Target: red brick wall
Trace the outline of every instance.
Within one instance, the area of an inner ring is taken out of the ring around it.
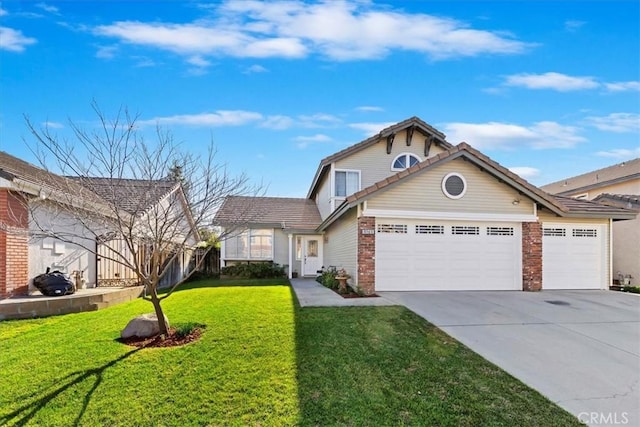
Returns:
[[[375,293],[375,217],[360,217],[358,220],[358,252],[357,256],[358,266],[358,286],[366,295]],[[373,230],[374,234],[363,234],[363,230]]]
[[[6,189],[0,189],[0,299],[17,294],[26,294],[28,290],[28,212],[25,199],[21,196]]]
[[[522,265],[523,291],[540,291],[542,288],[542,225],[538,222],[527,222],[522,224]]]

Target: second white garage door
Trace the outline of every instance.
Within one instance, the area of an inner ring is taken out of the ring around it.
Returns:
[[[542,288],[547,290],[552,289],[607,289],[606,245],[606,226],[601,224],[571,224],[543,223],[543,275]]]
[[[376,291],[421,290],[522,290],[521,259],[521,227],[519,223],[467,222],[444,222],[434,221],[378,218],[376,222]]]

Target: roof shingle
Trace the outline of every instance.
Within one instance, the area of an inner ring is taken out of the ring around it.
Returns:
[[[215,216],[215,222],[222,225],[245,223],[260,224],[266,226],[281,227],[286,229],[309,230],[315,230],[321,222],[320,214],[314,201],[309,199],[297,198],[262,197],[232,196],[227,198]]]

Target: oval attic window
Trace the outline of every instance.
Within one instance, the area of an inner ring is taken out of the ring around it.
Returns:
[[[442,185],[442,189],[444,194],[449,198],[454,199],[458,199],[464,196],[466,191],[467,187],[466,181],[463,176],[457,173],[449,173],[443,178]]]

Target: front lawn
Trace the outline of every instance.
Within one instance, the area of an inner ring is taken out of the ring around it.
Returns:
[[[115,342],[120,330],[137,314],[151,311],[151,304],[138,300],[104,310],[43,319],[0,322],[0,425],[116,425],[120,426],[271,425],[579,425],[576,419],[535,392],[487,362],[407,310],[399,307],[298,308],[289,285],[272,282],[265,286],[224,286],[204,281],[193,284],[164,301],[171,323],[192,322],[207,324],[201,339],[184,347],[137,349]]]

